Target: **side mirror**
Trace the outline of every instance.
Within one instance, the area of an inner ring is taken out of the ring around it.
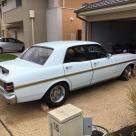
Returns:
[[[112,56],[112,54],[108,53],[107,56],[109,58],[113,57]]]

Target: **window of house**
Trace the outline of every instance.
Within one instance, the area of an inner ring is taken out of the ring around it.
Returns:
[[[8,42],[15,43],[16,42],[15,39],[11,38],[8,38]]]
[[[16,0],[16,7],[18,7],[22,6],[22,0]]]
[[[86,51],[83,46],[79,46],[75,47],[68,48],[68,50],[67,50],[65,58],[64,63],[75,62],[77,62],[88,61],[89,59],[88,53]]]

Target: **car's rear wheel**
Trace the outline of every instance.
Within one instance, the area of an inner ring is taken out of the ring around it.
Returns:
[[[3,49],[1,47],[0,49],[0,54],[4,53],[3,52]]]
[[[92,125],[92,135],[90,136],[109,136],[110,134],[108,130],[103,127],[96,125]]]
[[[128,81],[132,76],[133,70],[132,65],[131,67],[130,65],[126,67],[121,76],[121,79],[125,81]]]
[[[68,91],[69,93],[68,89],[68,85],[64,83],[58,83],[60,84],[56,84],[51,87],[47,92],[43,98],[43,100],[42,98],[43,102],[47,102],[46,103],[49,107],[49,108],[61,106],[65,101],[65,100],[68,95]]]

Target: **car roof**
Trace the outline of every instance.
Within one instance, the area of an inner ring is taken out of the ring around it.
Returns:
[[[99,44],[99,43],[91,41],[58,41],[54,42],[50,42],[40,43],[33,46],[38,46],[51,48],[55,49],[56,48],[64,48],[62,47],[66,48],[73,47],[73,46],[77,46],[80,45],[78,46],[82,45],[86,45],[90,44],[88,45],[95,44]]]

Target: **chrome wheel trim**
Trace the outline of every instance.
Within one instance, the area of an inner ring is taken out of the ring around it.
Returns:
[[[65,89],[62,85],[58,85],[53,88],[52,89],[50,94],[50,98],[53,103],[58,103],[62,101],[65,97]]]
[[[125,71],[127,79],[130,79],[132,75],[132,72],[131,67],[128,67],[128,69],[127,67]]]
[[[108,136],[110,134],[108,130],[103,127],[102,127],[98,125],[92,125],[92,131],[96,131],[101,133],[101,136]]]

